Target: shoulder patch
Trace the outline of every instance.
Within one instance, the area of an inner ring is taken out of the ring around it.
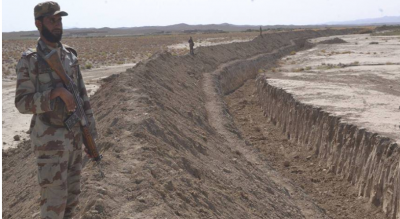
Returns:
[[[29,57],[35,54],[36,54],[36,48],[31,48],[26,51],[22,53],[22,57]]]
[[[64,46],[67,50],[71,52],[77,57],[78,56],[76,50],[73,48],[69,46],[64,44]]]

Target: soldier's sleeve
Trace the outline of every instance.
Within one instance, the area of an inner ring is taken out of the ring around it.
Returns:
[[[98,134],[97,133],[96,124],[94,116],[93,111],[90,104],[90,99],[87,93],[87,92],[80,69],[78,69],[78,75],[79,73],[78,80],[79,86],[78,86],[81,90],[80,92],[82,100],[83,100],[83,108],[87,117],[89,121],[89,125],[91,133],[93,137],[93,138],[97,138]]]
[[[17,82],[15,98],[15,105],[19,112],[23,114],[38,114],[50,111],[52,111],[54,107],[54,101],[50,100],[50,96],[51,90],[47,90],[42,92],[37,92],[34,84],[36,80],[35,76],[32,74],[30,74],[30,67],[29,59],[23,56],[19,61],[16,67],[17,78]]]

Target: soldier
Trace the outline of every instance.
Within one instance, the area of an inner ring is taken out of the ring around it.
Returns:
[[[260,25],[260,36],[263,37],[262,34],[262,27]]]
[[[72,218],[73,212],[77,205],[80,192],[80,184],[82,164],[82,134],[78,124],[69,131],[64,124],[64,120],[75,110],[76,106],[72,94],[64,87],[61,79],[49,66],[44,59],[43,56],[53,50],[57,50],[65,71],[72,79],[78,88],[80,96],[84,104],[84,110],[90,122],[90,129],[93,136],[97,136],[93,114],[83,79],[79,67],[76,50],[60,42],[63,33],[62,22],[62,16],[68,16],[66,12],[60,10],[60,6],[55,2],[50,1],[37,4],[34,9],[35,24],[40,33],[36,49],[30,49],[23,53],[16,67],[17,81],[15,105],[21,114],[33,114],[29,131],[32,144],[32,148],[36,158],[38,170],[38,180],[40,187],[40,210],[41,218],[51,219]]]
[[[189,41],[188,41],[190,49],[190,54],[193,55],[194,55],[194,51],[193,46],[194,48],[194,43],[192,37],[190,37]]]

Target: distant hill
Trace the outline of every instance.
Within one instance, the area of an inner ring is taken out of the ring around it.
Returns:
[[[155,26],[133,27],[107,28],[109,27],[99,28],[78,28],[64,29],[64,37],[89,37],[112,36],[130,36],[147,35],[168,34],[191,33],[193,34],[198,33],[219,33],[223,32],[246,31],[258,31],[260,26],[256,25],[235,25],[226,23],[220,24],[196,25],[190,25],[182,23],[178,24],[166,26]],[[17,39],[36,38],[39,36],[38,31],[5,32],[2,33],[3,39]],[[271,29],[283,29],[292,28],[313,27],[311,26],[278,25],[261,26],[264,30]]]
[[[260,26],[258,25],[235,25],[226,23],[218,24],[196,25],[190,25],[183,23],[165,26],[128,27],[110,28],[106,27],[100,28],[79,28],[73,27],[64,29],[64,37],[92,37],[125,36],[155,35],[176,34],[190,34],[213,33],[244,31],[258,31]],[[326,24],[314,25],[263,25],[262,27],[264,31],[271,29],[277,30],[282,29],[314,28],[320,28],[332,26],[338,27],[339,26],[358,26],[374,24],[387,24],[391,25],[396,24],[400,24],[400,16],[398,17],[387,17],[372,19],[367,19],[354,21],[340,22],[331,22]],[[3,40],[12,39],[33,39],[39,37],[38,31],[5,32],[2,33]]]
[[[378,18],[363,19],[350,21],[336,22],[329,22],[324,24],[327,25],[400,25],[400,16],[387,16]]]

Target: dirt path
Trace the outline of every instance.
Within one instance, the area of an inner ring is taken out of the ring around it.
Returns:
[[[258,151],[259,156],[263,156],[267,158],[269,164],[284,177],[290,180],[309,196],[329,217],[346,219],[351,218],[368,218],[373,219],[386,217],[379,210],[368,203],[366,199],[357,196],[357,191],[346,181],[331,173],[327,172],[324,167],[317,165],[318,161],[312,155],[309,151],[300,150],[301,147],[288,141],[281,131],[265,118],[258,102],[254,80],[249,80],[240,88],[231,94],[226,96],[225,100],[236,125],[245,139],[252,145],[252,150]]]
[[[16,84],[15,79],[5,78],[2,82],[2,129],[3,149],[16,148],[21,141],[16,141],[13,137],[17,135],[20,136],[20,140],[26,140],[30,138],[26,132],[29,127],[30,122],[32,115],[28,114],[23,114],[19,113],[14,104],[15,92],[15,88]],[[101,85],[101,79],[105,78],[113,74],[124,72],[128,68],[134,67],[135,63],[130,63],[132,64],[128,64],[113,66],[108,66],[95,69],[87,70],[83,70],[82,72],[86,85],[88,91],[90,96],[94,94]]]
[[[245,158],[247,160],[252,163],[257,165],[257,168],[276,184],[282,186],[287,192],[296,206],[300,209],[301,213],[307,218],[329,218],[325,213],[325,212],[318,207],[299,186],[295,185],[291,180],[272,170],[271,166],[265,162],[265,155],[258,153],[258,149],[253,147],[246,139],[242,139],[240,135],[236,130],[236,126],[233,122],[228,112],[216,85],[218,80],[217,77],[224,67],[231,65],[238,61],[234,61],[221,65],[218,69],[211,73],[204,73],[203,87],[206,97],[206,107],[210,125],[215,128],[218,134],[222,135],[225,140],[226,147],[229,147],[233,150],[239,151]],[[250,126],[255,122],[249,121]],[[254,59],[261,55],[250,58],[250,59]]]

